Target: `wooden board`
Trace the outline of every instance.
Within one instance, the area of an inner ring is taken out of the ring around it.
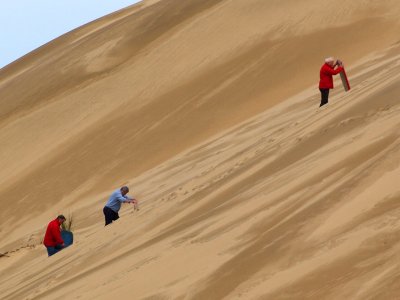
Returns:
[[[341,78],[344,89],[346,92],[350,90],[351,89],[346,73],[344,69],[339,73]]]

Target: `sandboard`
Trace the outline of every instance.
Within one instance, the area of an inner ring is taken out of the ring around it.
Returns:
[[[66,247],[67,247],[73,244],[73,233],[69,231],[66,231],[62,230],[61,232],[61,236],[64,242],[65,246]]]
[[[350,90],[350,86],[346,73],[344,68],[340,73],[339,72],[341,78],[344,89],[346,92]]]

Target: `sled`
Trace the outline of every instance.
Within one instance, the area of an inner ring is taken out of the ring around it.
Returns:
[[[350,85],[345,71],[344,69],[339,73],[341,78],[344,89],[346,92],[350,90]]]
[[[73,244],[73,233],[69,231],[66,231],[62,230],[61,232],[61,236],[64,242],[65,246],[66,247],[67,247]]]

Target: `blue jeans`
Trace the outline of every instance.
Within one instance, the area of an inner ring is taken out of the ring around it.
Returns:
[[[45,247],[47,248],[48,256],[51,256],[60,251],[63,249],[62,245],[57,245],[54,247]]]

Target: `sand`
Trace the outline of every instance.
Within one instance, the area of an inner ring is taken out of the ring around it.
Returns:
[[[396,1],[340,0],[336,1],[214,0],[161,0],[142,2],[78,28],[43,46],[0,70],[0,254],[0,285],[0,299],[311,299],[399,299],[400,201],[400,105],[398,99],[400,92],[400,3]],[[41,242],[47,223],[61,213],[73,216],[75,244],[49,259]],[[333,55],[344,61],[352,89],[345,93],[338,77],[327,106],[319,110],[318,74],[324,58]],[[127,204],[122,207],[118,221],[105,228],[102,209],[110,193],[122,185],[128,185],[140,202],[140,212]]]

